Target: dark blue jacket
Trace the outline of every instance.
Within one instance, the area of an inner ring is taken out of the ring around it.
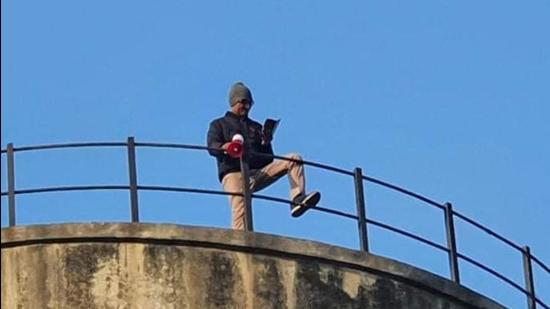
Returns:
[[[267,165],[273,161],[273,150],[271,144],[262,145],[262,125],[254,121],[247,117],[241,117],[236,115],[231,112],[227,112],[224,117],[213,120],[210,124],[207,139],[207,144],[209,148],[219,148],[227,142],[230,142],[235,134],[242,134],[245,140],[245,152],[248,162],[250,170],[260,169]],[[221,181],[227,173],[240,171],[240,164],[239,159],[233,158],[221,151],[213,149],[209,149],[209,153],[217,159],[219,180]]]

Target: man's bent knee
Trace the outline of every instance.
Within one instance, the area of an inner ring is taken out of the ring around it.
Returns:
[[[290,153],[285,156],[286,158],[298,161],[303,161],[302,156],[300,154],[296,153]],[[291,161],[294,163],[298,163],[299,162]]]

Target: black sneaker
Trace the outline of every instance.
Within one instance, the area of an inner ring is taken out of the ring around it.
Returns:
[[[298,217],[302,215],[306,211],[311,208],[316,206],[319,201],[321,197],[321,193],[314,191],[306,195],[299,195],[293,199],[293,204],[291,210],[291,215],[294,217]]]

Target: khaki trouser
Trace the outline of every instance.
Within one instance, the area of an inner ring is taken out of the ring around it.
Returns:
[[[291,200],[298,195],[305,193],[305,177],[303,164],[285,160],[276,159],[271,163],[259,170],[250,170],[250,188],[253,193],[261,190],[273,183],[286,174],[288,174],[290,189],[290,198]],[[244,230],[244,220],[245,206],[243,196],[229,195],[229,201],[232,207],[232,228]],[[238,193],[242,193],[242,176],[240,171],[226,174],[222,180],[222,184],[226,192]],[[301,156],[292,152],[284,157],[296,160],[302,160]]]

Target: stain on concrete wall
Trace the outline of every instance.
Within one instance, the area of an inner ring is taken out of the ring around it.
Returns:
[[[83,244],[77,245],[67,246],[59,260],[62,264],[59,270],[62,271],[64,280],[62,287],[66,294],[66,298],[65,302],[69,307],[78,308],[86,307],[91,308],[95,306],[95,296],[92,292],[95,284],[94,276],[98,273],[99,267],[108,260],[117,259],[117,253],[116,246],[108,244]],[[47,253],[49,250],[37,250],[37,252],[43,253]],[[37,281],[44,281],[37,277]]]
[[[283,263],[278,263],[278,261],[274,259],[261,257],[254,257],[254,267],[255,279],[254,283],[255,291],[254,290],[255,299],[254,303],[256,308],[285,308],[288,301],[285,284],[289,284],[281,272],[281,267],[284,267]]]

